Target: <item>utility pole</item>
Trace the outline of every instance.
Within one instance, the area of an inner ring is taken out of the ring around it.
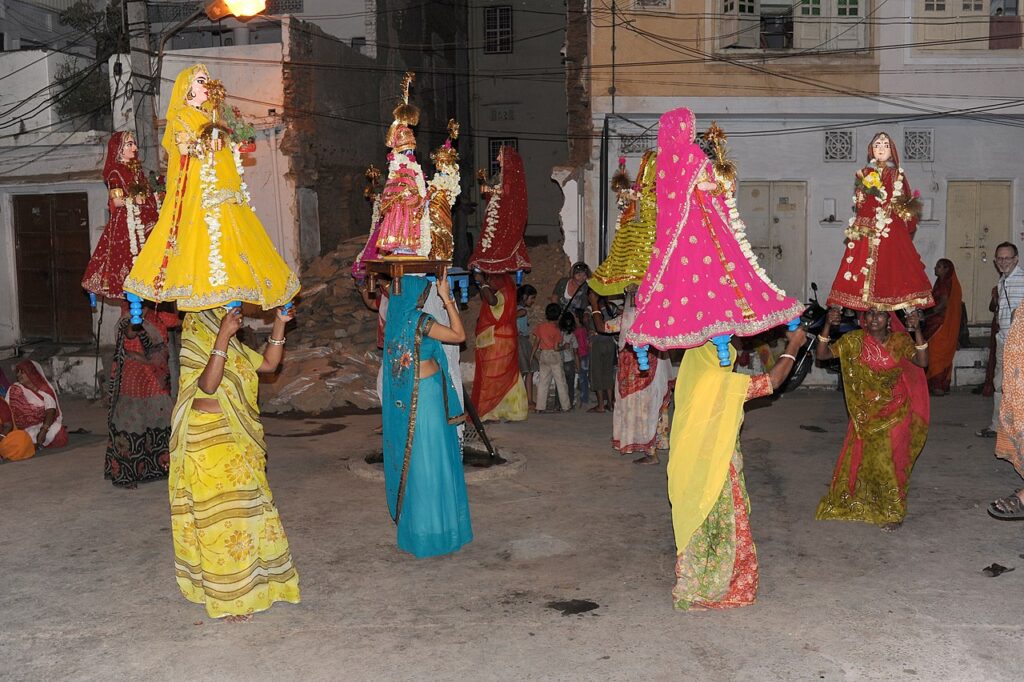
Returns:
[[[126,0],[126,7],[130,44],[130,59],[132,78],[132,98],[137,141],[144,169],[160,173],[160,149],[157,136],[154,102],[161,85],[153,80],[151,55],[152,51],[149,38],[150,28],[148,20],[148,8],[146,0]]]

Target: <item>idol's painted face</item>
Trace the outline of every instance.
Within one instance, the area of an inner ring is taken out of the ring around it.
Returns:
[[[132,136],[126,136],[121,146],[121,151],[120,153],[121,161],[126,162],[131,161],[137,158],[138,148],[136,141]]]
[[[892,157],[891,147],[889,138],[885,136],[882,136],[873,142],[872,147],[872,153],[875,160],[879,163],[884,163],[890,160]]]
[[[208,81],[208,75],[204,72],[200,71],[193,77],[188,94],[186,96],[189,104],[197,108],[207,101],[208,97],[208,91],[206,85]]]

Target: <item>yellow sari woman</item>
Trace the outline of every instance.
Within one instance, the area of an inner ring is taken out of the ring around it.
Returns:
[[[667,469],[668,487],[677,552],[673,603],[678,610],[724,609],[749,605],[755,601],[759,578],[757,558],[749,523],[749,505],[743,473],[743,461],[738,438],[744,415],[743,406],[746,400],[768,395],[784,381],[792,367],[792,361],[787,358],[777,363],[769,373],[753,377],[733,372],[732,365],[722,368],[713,342],[685,351],[677,380],[675,394],[676,411],[671,430],[670,457]],[[791,358],[802,346],[806,333],[798,330],[787,333],[787,355]],[[735,363],[736,353],[730,346],[730,360]]]
[[[240,320],[239,313],[220,308],[187,315],[183,324],[179,392],[171,423],[169,486],[176,580],[183,595],[190,601],[205,604],[209,617],[244,616],[269,608],[275,601],[300,602],[298,575],[292,563],[289,546],[266,478],[266,449],[257,403],[257,371],[273,371],[280,360],[282,345],[270,345],[264,356],[243,345],[235,336]],[[289,314],[278,313],[270,338],[281,339]],[[219,382],[214,383],[221,364],[223,368]]]
[[[168,155],[167,195],[156,224],[124,284],[124,290],[154,302],[176,301],[179,310],[190,311],[213,308],[238,299],[269,309],[283,305],[292,299],[299,289],[298,279],[275,249],[250,204],[248,189],[242,179],[242,166],[237,146],[229,141],[224,130],[215,142],[207,132],[212,121],[207,96],[208,70],[201,64],[184,69],[176,78],[169,101],[162,144]]]

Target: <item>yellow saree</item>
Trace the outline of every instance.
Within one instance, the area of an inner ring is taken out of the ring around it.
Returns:
[[[266,477],[266,449],[257,404],[257,370],[264,358],[233,337],[229,345],[223,380],[212,397],[199,390],[198,382],[210,356],[225,309],[215,309],[187,315],[183,324],[179,392],[172,419],[169,483],[176,580],[183,595],[192,602],[204,603],[211,618],[249,614],[267,609],[276,601],[300,602],[298,575],[292,563],[289,547]],[[200,412],[192,409],[194,398],[215,397],[223,413]]]
[[[735,450],[750,378],[732,371],[732,367],[720,367],[715,346],[709,342],[705,345],[685,351],[678,376],[675,393],[676,408],[671,433],[670,459],[667,468],[669,493],[677,553],[684,552],[694,533],[707,517],[721,494],[728,475],[730,461]],[[735,350],[730,348],[731,359],[735,361]]]
[[[208,112],[186,105],[186,94],[197,74],[206,74],[206,67],[200,64],[183,70],[176,78],[168,106],[166,129],[162,144],[168,155],[167,195],[159,217],[124,284],[124,290],[154,302],[176,301],[179,310],[190,311],[213,308],[234,300],[246,301],[268,309],[285,305],[299,290],[299,280],[277,252],[250,204],[248,191],[241,177],[241,163],[236,147],[226,141],[222,149],[214,152],[201,133],[212,120]]]

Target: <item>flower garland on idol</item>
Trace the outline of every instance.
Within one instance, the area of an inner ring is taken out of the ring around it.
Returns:
[[[133,267],[136,258],[141,250],[145,240],[145,231],[140,219],[140,208],[133,197],[125,197],[126,220],[128,236],[129,250],[132,257],[132,263]]]
[[[200,170],[201,190],[201,204],[204,211],[204,220],[207,226],[209,245],[208,261],[210,268],[209,281],[212,286],[222,286],[227,283],[227,275],[221,251],[221,237],[219,207],[226,201],[233,200],[251,209],[251,196],[243,179],[244,169],[237,143],[231,142],[229,145],[240,181],[239,192],[225,192],[217,190],[217,176],[215,164],[215,154],[212,149],[206,151]]]
[[[490,196],[485,212],[484,225],[484,229],[481,235],[481,243],[484,248],[490,248],[495,234],[498,223],[498,217],[501,195],[501,188],[500,183],[496,186],[492,187]]]

